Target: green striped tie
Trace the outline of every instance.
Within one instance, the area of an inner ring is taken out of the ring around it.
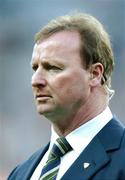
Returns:
[[[43,167],[40,178],[39,180],[55,180],[59,169],[60,162],[60,158],[68,152],[72,150],[72,148],[65,138],[63,137],[59,137],[61,138],[58,138],[53,146],[48,158],[48,159],[45,166]]]

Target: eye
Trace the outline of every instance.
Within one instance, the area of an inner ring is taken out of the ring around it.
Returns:
[[[51,66],[50,69],[57,70],[62,70],[58,67],[56,66]]]
[[[32,67],[32,68],[35,72],[38,68],[38,65],[37,64],[33,64]]]
[[[57,71],[55,72],[62,70],[60,67],[46,63],[45,65],[44,63],[44,68],[49,71]]]
[[[54,72],[59,72],[61,69],[62,71],[62,69],[56,66],[50,66],[48,70]]]

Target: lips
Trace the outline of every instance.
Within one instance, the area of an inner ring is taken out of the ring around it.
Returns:
[[[52,97],[50,95],[46,94],[38,94],[37,93],[36,98],[43,97]]]
[[[40,101],[45,100],[46,100],[51,97],[53,97],[47,94],[38,94],[34,97],[38,100],[42,100]]]

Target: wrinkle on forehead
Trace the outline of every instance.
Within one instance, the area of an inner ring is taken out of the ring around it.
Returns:
[[[44,41],[46,42],[42,42],[39,44],[35,44],[34,47],[32,57],[32,59],[37,58],[35,59],[39,59],[42,52],[43,53],[42,51],[41,53],[41,49],[45,50],[49,50],[48,51],[53,47],[56,49],[60,47],[60,43],[53,41]]]
[[[49,37],[47,39],[43,40],[35,45],[37,46],[42,45],[42,47],[46,48],[52,45],[54,46],[58,46],[60,45],[69,47],[69,44],[71,48],[78,48],[80,44],[80,40],[81,40],[79,33],[76,31],[60,31],[58,32],[57,32],[53,34]]]
[[[47,49],[52,46],[56,48],[57,47],[61,44],[60,43],[56,41],[52,40],[47,40],[49,41],[45,40],[47,41],[43,41],[39,44],[35,44],[34,49],[35,51],[36,49],[39,50],[42,48]]]
[[[32,59],[40,58],[41,56],[44,57],[44,54],[49,54],[49,56],[52,56],[56,51],[56,54],[61,54],[65,55],[66,51],[67,52],[71,55],[73,51],[74,52],[77,51],[78,53],[80,46],[80,36],[77,31],[73,32],[67,31],[62,31],[57,33],[56,33],[52,35],[48,38],[40,42],[35,44],[33,52]]]

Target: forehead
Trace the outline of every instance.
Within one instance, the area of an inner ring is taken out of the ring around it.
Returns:
[[[60,31],[62,32],[58,32],[52,35],[48,38],[40,42],[35,44],[32,57],[34,60],[34,56],[36,59],[36,57],[41,55],[44,56],[44,54],[49,53],[47,54],[52,55],[52,52],[57,54],[61,53],[66,54],[64,53],[70,52],[68,53],[79,51],[80,45],[80,36],[78,32],[74,31],[70,32],[72,31]]]

